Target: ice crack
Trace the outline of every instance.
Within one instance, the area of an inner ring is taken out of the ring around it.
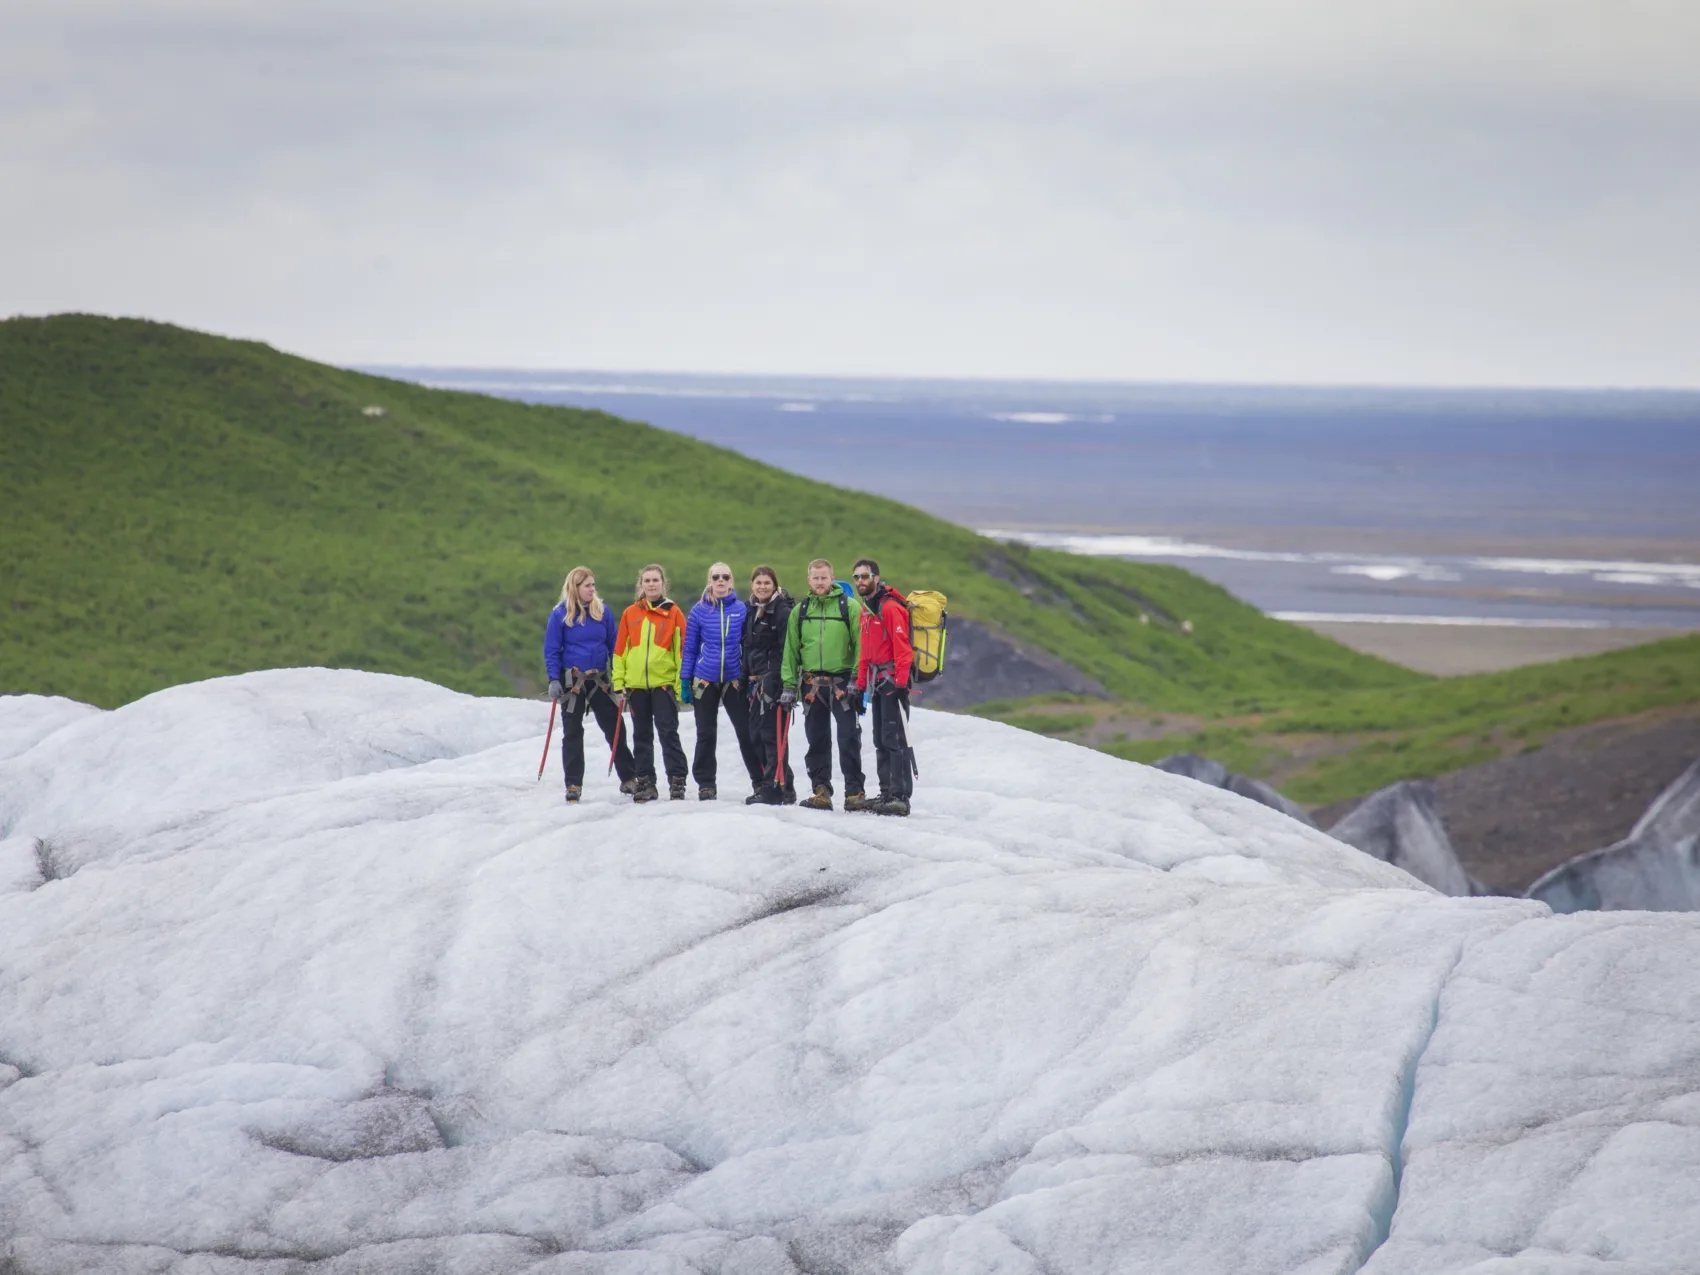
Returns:
[[[1391,1123],[1389,1152],[1391,1173],[1390,1188],[1374,1215],[1376,1226],[1375,1235],[1357,1270],[1363,1270],[1389,1238],[1400,1200],[1403,1174],[1403,1146],[1414,1101],[1418,1071],[1439,1025],[1441,1000],[1463,957],[1464,944],[1462,940],[1454,950],[1451,963],[1437,985],[1431,1002],[1429,1021],[1401,1074],[1399,1101]]]

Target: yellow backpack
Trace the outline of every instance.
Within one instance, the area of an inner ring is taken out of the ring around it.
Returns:
[[[948,616],[946,595],[925,589],[909,592],[905,600],[909,611],[913,657],[911,677],[913,682],[923,683],[938,677],[942,671],[946,652]]]

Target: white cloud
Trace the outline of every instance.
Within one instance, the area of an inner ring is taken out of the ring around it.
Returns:
[[[1,311],[95,308],[172,318],[343,360],[1222,379],[1700,384],[1700,247],[1688,228],[1700,222],[1700,10],[1661,3],[1382,3],[904,4],[871,4],[300,5],[33,5],[12,18],[0,51]]]

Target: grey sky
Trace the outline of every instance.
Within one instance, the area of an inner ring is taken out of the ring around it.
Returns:
[[[1268,0],[1227,4],[1190,0],[715,3],[709,0],[518,3],[13,3],[0,21],[0,313],[86,309],[144,315],[247,336],[330,360],[628,368],[1279,381],[1700,385],[1700,6],[1685,0]]]

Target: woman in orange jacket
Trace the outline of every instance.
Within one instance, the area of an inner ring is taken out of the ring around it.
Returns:
[[[684,799],[688,767],[678,734],[678,705],[681,659],[687,615],[666,595],[667,581],[663,567],[652,563],[640,571],[635,599],[620,619],[613,660],[612,684],[623,707],[630,709],[632,723],[631,742],[636,772],[633,799],[639,803],[658,799],[653,736],[659,735],[672,800]]]

